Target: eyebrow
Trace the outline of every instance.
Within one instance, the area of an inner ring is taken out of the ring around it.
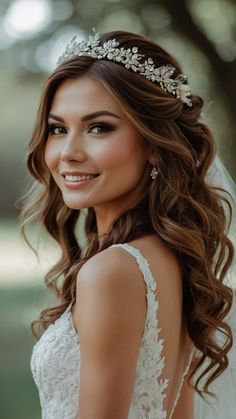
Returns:
[[[100,111],[94,112],[90,114],[84,115],[86,116],[81,117],[81,121],[84,122],[85,122],[94,118],[98,117],[102,115],[105,115],[115,117],[120,119],[120,117],[106,110],[102,110]],[[63,118],[54,114],[50,113],[48,116],[48,118],[53,119],[60,122],[65,122]]]

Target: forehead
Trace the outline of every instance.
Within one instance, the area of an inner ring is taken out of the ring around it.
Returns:
[[[79,112],[92,112],[93,110],[106,109],[124,115],[122,108],[118,101],[108,90],[102,83],[87,76],[83,76],[76,79],[64,81],[59,87],[56,92],[53,99],[51,109],[58,112],[64,112],[73,110]]]

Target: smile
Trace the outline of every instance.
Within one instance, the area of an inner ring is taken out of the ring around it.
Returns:
[[[70,189],[77,189],[86,185],[90,183],[98,177],[100,175],[92,176],[84,175],[80,176],[72,175],[65,175],[67,176],[63,176],[65,186]]]
[[[86,180],[92,179],[97,176],[87,175],[80,175],[82,176],[74,175],[66,175],[65,177],[66,181],[74,182]]]

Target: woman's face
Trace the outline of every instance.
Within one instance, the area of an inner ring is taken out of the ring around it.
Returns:
[[[56,183],[61,190],[64,202],[69,208],[76,209],[93,207],[97,216],[102,218],[105,223],[114,216],[131,202],[137,188],[143,175],[144,167],[148,157],[144,140],[134,127],[132,127],[119,103],[101,83],[86,76],[83,76],[75,80],[66,80],[57,90],[52,103],[48,120],[49,130],[45,152],[45,161]],[[92,175],[90,179],[82,180],[79,176],[85,174]]]

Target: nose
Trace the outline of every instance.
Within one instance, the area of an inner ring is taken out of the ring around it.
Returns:
[[[61,151],[61,160],[64,161],[80,161],[85,159],[85,152],[83,149],[79,135],[70,133],[72,134],[67,135],[67,137],[63,147]]]

